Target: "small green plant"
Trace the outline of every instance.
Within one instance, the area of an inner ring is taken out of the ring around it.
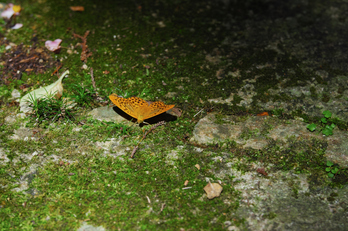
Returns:
[[[150,89],[144,88],[139,95],[139,97],[144,97],[145,95],[148,96],[150,95]]]
[[[85,107],[91,107],[92,102],[94,102],[94,98],[96,97],[96,93],[93,88],[92,86],[88,88],[87,87],[83,87],[79,85],[76,84],[72,86],[75,94],[70,96],[74,99],[78,106]]]
[[[284,109],[280,108],[281,109],[276,109],[272,110],[272,115],[274,115],[278,117],[281,117],[283,115],[284,111]]]
[[[6,49],[5,45],[1,45],[0,48],[0,54],[4,53],[6,50]]]
[[[35,118],[36,122],[40,123],[41,124],[44,120],[48,121],[53,122],[64,119],[65,120],[69,121],[73,119],[73,116],[71,111],[64,102],[63,99],[56,99],[54,96],[50,95],[37,99],[34,95],[30,95],[29,97],[30,103],[29,107],[30,106],[33,110],[32,117]]]
[[[327,167],[325,169],[327,173],[328,177],[333,178],[338,174],[339,174],[339,168],[337,167],[332,166],[334,165],[331,161],[327,161],[326,165]]]
[[[9,91],[7,86],[0,86],[0,98],[5,97],[7,97],[11,95],[11,92]]]
[[[323,127],[318,131],[321,131],[324,135],[329,136],[329,135],[333,135],[333,130],[336,126],[335,124],[331,122],[332,113],[328,110],[327,110],[323,112],[324,117],[323,118],[322,117],[320,121]],[[313,123],[308,125],[307,126],[307,130],[308,128],[311,132],[312,131],[316,130],[317,126],[317,125]]]

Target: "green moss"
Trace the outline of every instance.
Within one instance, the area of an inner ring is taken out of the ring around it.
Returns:
[[[9,138],[27,120],[19,120],[11,125],[4,122],[7,115],[18,113],[18,107],[8,102],[11,91],[18,88],[25,83],[30,85],[30,90],[50,84],[56,80],[56,76],[52,76],[55,67],[42,73],[23,73],[22,80],[13,80],[6,86],[0,86],[1,109],[0,114],[0,142],[3,150],[10,162],[0,167],[0,183],[5,186],[0,188],[0,228],[6,230],[12,229],[35,230],[73,230],[81,226],[82,221],[111,230],[121,229],[176,230],[182,227],[193,230],[212,229],[220,230],[226,220],[238,227],[245,220],[233,214],[239,206],[240,193],[233,188],[233,177],[225,176],[221,196],[212,200],[206,199],[203,189],[208,178],[214,181],[220,180],[213,174],[225,167],[224,162],[213,159],[238,161],[233,168],[243,173],[252,170],[251,163],[257,161],[274,166],[270,170],[294,171],[298,173],[309,173],[312,186],[324,182],[325,143],[314,139],[309,142],[291,139],[288,147],[270,140],[269,146],[262,150],[240,149],[235,141],[226,141],[214,145],[201,147],[205,151],[198,151],[189,143],[196,121],[211,111],[219,112],[216,119],[222,125],[225,115],[234,115],[237,122],[243,122],[252,114],[260,112],[257,102],[293,100],[284,94],[268,96],[269,89],[277,88],[279,83],[283,87],[301,86],[316,75],[304,68],[307,64],[285,52],[281,53],[251,44],[231,50],[230,45],[216,45],[215,41],[222,41],[232,35],[226,30],[214,30],[220,27],[219,23],[212,24],[211,15],[225,17],[220,4],[209,2],[209,9],[205,7],[201,9],[193,2],[173,1],[168,3],[143,1],[140,6],[131,1],[118,1],[113,4],[103,1],[78,1],[73,4],[85,6],[85,12],[74,12],[69,10],[72,1],[43,1],[24,0],[17,2],[24,8],[19,18],[26,25],[20,30],[2,31],[7,40],[25,47],[33,46],[44,49],[45,40],[63,39],[61,54],[51,54],[52,60],[59,60],[63,65],[62,69],[70,69],[70,76],[63,81],[65,96],[74,97],[78,105],[73,112],[74,120],[52,120],[57,113],[49,113],[54,117],[44,116],[41,125],[35,122],[26,124],[29,131],[28,139],[13,140]],[[184,110],[182,116],[152,131],[140,144],[134,159],[129,158],[133,149],[142,138],[144,133],[150,126],[138,127],[99,121],[83,117],[87,110],[102,105],[110,104],[108,97],[112,92],[126,97],[135,95],[151,101],[160,100]],[[247,83],[253,84],[256,94],[251,110],[237,106],[244,98],[236,94]],[[91,31],[87,38],[87,44],[91,55],[84,64],[80,59],[82,50],[78,43],[82,42],[72,34],[84,35],[87,30]],[[273,127],[269,124],[258,130],[244,130],[241,137],[247,139],[266,134]],[[36,173],[26,177],[29,188],[25,193],[11,190],[18,187],[18,180],[34,168]],[[209,104],[208,99],[227,98],[234,94],[232,106]],[[343,185],[347,180],[347,171],[343,168],[341,174],[333,179],[332,184]],[[236,7],[232,7],[232,13],[238,17],[249,14],[236,2]],[[288,119],[295,115],[306,115],[300,111],[285,116],[280,109],[272,112],[281,118]],[[215,64],[205,60],[208,53],[221,58],[220,62]],[[231,39],[248,39],[249,34],[237,32]],[[294,182],[290,182],[296,197],[299,191]],[[226,73],[239,71],[240,75],[227,77]],[[275,214],[270,212],[264,216],[269,219],[275,218]],[[91,71],[92,67],[96,90],[92,84]],[[226,74],[217,77],[216,73],[221,70]],[[315,77],[320,84],[326,83],[319,77]],[[190,188],[183,189],[186,179]],[[310,88],[312,96],[316,95],[315,89]],[[347,123],[341,122],[341,127],[346,129]],[[161,20],[166,27],[157,26]],[[280,51],[286,49],[279,44]],[[332,73],[329,67],[322,67]],[[199,171],[195,164],[202,166]],[[203,108],[202,114],[195,116]],[[290,78],[294,81],[281,81]]]
[[[346,168],[340,168],[340,171],[330,183],[331,186],[334,187],[342,187],[342,186],[347,184],[348,180],[348,169]]]
[[[221,125],[226,123],[226,121],[224,120],[226,117],[225,115],[221,114],[215,114],[215,118],[214,123],[219,124]]]
[[[259,150],[257,151],[249,150],[247,156],[252,159],[264,162],[272,163],[275,169],[288,170],[294,170],[299,173],[301,172],[322,171],[325,164],[324,162],[325,158],[323,157],[325,152],[326,144],[318,140],[312,140],[308,143],[303,141],[290,140],[289,146],[285,148],[281,148],[275,143],[271,143],[266,149],[261,151]]]
[[[179,124],[169,123],[165,126],[157,128],[153,134],[149,134],[140,146],[135,160],[128,157],[130,152],[121,158],[105,157],[102,150],[94,145],[91,141],[105,141],[111,137],[120,137],[125,134],[120,129],[122,125],[91,120],[86,120],[79,126],[82,130],[73,132],[76,124],[66,124],[56,123],[49,126],[50,131],[41,130],[33,136],[39,141],[7,140],[5,148],[9,150],[8,157],[14,160],[24,154],[31,154],[36,151],[44,155],[35,156],[29,161],[21,161],[7,167],[1,172],[1,184],[6,185],[11,185],[33,164],[42,159],[54,155],[59,158],[59,162],[48,162],[39,168],[31,181],[27,194],[10,192],[10,188],[4,188],[1,192],[0,203],[5,207],[1,209],[2,229],[25,227],[45,230],[63,226],[67,229],[76,229],[81,225],[81,221],[85,221],[96,226],[101,225],[106,228],[113,229],[120,227],[132,229],[140,227],[152,229],[178,227],[182,226],[195,228],[206,227],[212,219],[217,218],[218,223],[236,218],[230,213],[238,207],[238,193],[228,184],[224,186],[224,193],[220,198],[210,201],[206,199],[200,200],[204,193],[203,188],[206,184],[205,177],[215,178],[210,172],[211,156],[191,151],[177,149],[177,158],[173,158],[173,165],[165,164],[168,157],[168,151],[183,143],[180,139],[184,133],[188,133],[193,130],[192,123],[186,119],[179,119]],[[137,138],[142,136],[142,131],[137,126],[129,129],[128,137],[123,144],[131,147],[136,144]],[[183,189],[183,184],[188,179],[190,189]],[[224,200],[232,201],[229,207],[225,207]],[[203,167],[199,170],[195,167],[197,163]],[[220,208],[212,211],[212,206]],[[151,200],[149,204],[147,197]]]
[[[247,140],[251,138],[252,136],[252,132],[248,129],[247,128],[243,130],[239,137],[241,139]]]
[[[161,168],[159,164],[164,161],[165,155],[137,155],[137,161],[129,160],[121,163],[113,158],[103,158],[97,153],[90,153],[75,163],[68,165],[61,165],[53,162],[46,164],[44,168],[39,170],[31,184],[31,188],[34,188],[40,193],[34,197],[28,197],[21,193],[16,194],[5,192],[0,199],[4,201],[10,196],[10,201],[4,205],[26,203],[26,206],[10,207],[2,215],[7,221],[3,227],[16,227],[20,224],[28,224],[41,229],[63,225],[70,229],[79,227],[79,220],[87,220],[96,225],[101,225],[110,229],[114,227],[135,228],[138,220],[142,218],[142,226],[152,228],[159,227],[157,221],[167,221],[161,222],[160,227],[166,228],[176,226],[185,225],[189,227],[203,227],[214,217],[224,220],[222,213],[227,214],[230,209],[223,206],[222,200],[228,198],[232,199],[236,194],[231,187],[224,187],[225,194],[221,200],[210,201],[204,200],[198,200],[202,194],[202,189],[206,183],[202,176],[207,174],[205,169],[198,170],[192,164],[192,160],[197,159],[197,155],[186,155],[179,158],[176,164],[177,168]],[[184,180],[190,180],[192,188],[186,190],[181,190]],[[209,204],[220,207],[222,209],[212,211]],[[15,217],[19,216],[23,219],[11,219],[11,213]],[[198,214],[206,219],[195,219]],[[238,199],[234,206],[238,207]],[[164,210],[160,211],[164,204]],[[179,217],[187,217],[183,220]],[[204,211],[208,209],[209,213]]]

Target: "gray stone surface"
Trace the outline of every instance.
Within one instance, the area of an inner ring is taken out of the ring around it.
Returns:
[[[325,154],[328,160],[338,164],[342,167],[348,167],[348,135],[345,131],[341,131],[336,128],[333,132],[333,135],[327,137],[317,132],[311,132],[306,128],[307,124],[301,121],[296,120],[282,121],[275,117],[263,117],[259,116],[255,117],[250,117],[242,121],[236,117],[228,116],[224,117],[223,122],[219,121],[215,118],[217,114],[211,113],[199,121],[194,128],[191,142],[196,142],[200,144],[210,144],[229,140],[234,141],[242,147],[245,148],[261,149],[266,147],[270,139],[275,140],[279,146],[287,147],[289,139],[300,139],[309,140],[314,138],[328,143],[328,147]]]
[[[101,107],[93,109],[92,111],[87,114],[91,116],[95,119],[97,119],[103,121],[103,120],[109,122],[111,121],[116,123],[120,123],[126,121],[123,117],[116,113],[113,109],[113,107],[105,106],[103,107]]]
[[[101,226],[96,227],[91,225],[89,225],[85,222],[83,222],[81,227],[76,230],[79,231],[105,231],[105,228]]]

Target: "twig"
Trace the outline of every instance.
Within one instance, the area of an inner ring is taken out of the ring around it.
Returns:
[[[80,56],[81,61],[85,62],[85,63],[87,62],[87,58],[91,56],[92,54],[92,52],[89,52],[88,49],[88,45],[86,44],[87,42],[87,37],[90,31],[86,31],[84,35],[85,36],[83,36],[73,33],[73,36],[76,38],[80,38],[82,41],[82,43],[80,44],[82,48],[81,57]]]
[[[18,63],[24,63],[29,62],[29,61],[40,57],[36,56],[38,55],[33,55],[35,56],[25,59],[22,60]]]
[[[138,149],[139,145],[139,142],[138,145],[134,147],[133,152],[132,150],[131,158],[133,158],[135,154]]]
[[[148,201],[149,204],[151,204],[151,202],[150,198],[146,195],[146,197]]]
[[[145,139],[148,134],[153,130],[157,128],[157,127],[165,124],[165,121],[160,121],[160,122],[151,127],[143,136],[143,139]]]
[[[134,148],[131,155],[131,158],[134,158],[134,156],[139,147],[139,145],[146,137],[151,131],[157,128],[157,127],[165,124],[165,121],[161,121],[159,122],[150,128],[143,136],[143,137],[139,142]]]
[[[201,113],[203,109],[200,110],[200,111],[196,113],[193,117],[195,117],[200,113]]]
[[[59,70],[62,66],[62,62],[60,65],[60,67],[59,65],[56,69],[51,75],[52,76],[57,73],[57,75]]]
[[[91,66],[90,71],[92,84],[95,92],[97,91],[95,82],[93,73],[93,69]]]

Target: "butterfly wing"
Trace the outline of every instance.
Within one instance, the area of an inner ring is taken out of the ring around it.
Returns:
[[[167,105],[160,101],[149,103],[144,100],[140,98],[136,97],[125,98],[119,97],[115,94],[110,94],[109,98],[113,103],[123,111],[129,115],[137,119],[139,124],[140,123],[144,121],[143,120],[153,117],[162,113],[169,110],[175,106],[176,105]]]
[[[119,108],[126,113],[135,118],[137,118],[136,115],[136,114],[133,108],[129,103],[129,99],[124,98],[120,97],[119,97],[115,94],[113,94],[109,96],[109,99]]]
[[[156,101],[158,102],[154,102],[149,105],[146,110],[143,114],[144,115],[143,118],[144,120],[155,116],[165,112],[169,110],[175,106],[176,105],[167,105],[160,101]]]
[[[119,107],[119,98],[122,98],[120,97],[119,97],[115,94],[114,93],[110,95],[109,98],[115,105]]]
[[[125,98],[119,97],[115,94],[113,94],[109,96],[109,99],[118,107],[123,111],[129,115],[137,119],[139,119],[141,108],[145,107],[148,105],[146,101],[140,98],[136,97]]]

